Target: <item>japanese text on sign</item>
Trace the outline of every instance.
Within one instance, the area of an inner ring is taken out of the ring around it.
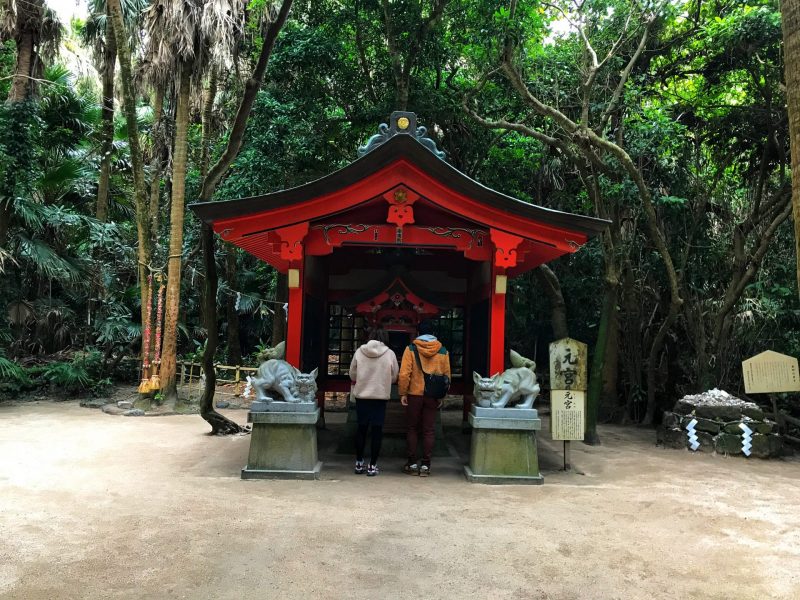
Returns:
[[[796,358],[771,351],[766,351],[758,355],[742,362],[742,367],[746,393],[770,393],[800,391],[800,374],[798,370],[798,362]]]
[[[585,392],[572,390],[552,390],[551,395],[551,427],[553,440],[580,440],[584,439],[585,421]]]
[[[550,344],[550,383],[551,389],[558,390],[568,389],[585,390],[587,386],[586,368],[587,360],[587,345],[570,338],[564,338]]]

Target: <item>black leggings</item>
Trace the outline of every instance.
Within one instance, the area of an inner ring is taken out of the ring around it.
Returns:
[[[371,425],[371,456],[369,464],[376,466],[382,441],[383,426]],[[363,461],[364,452],[366,443],[367,432],[369,425],[358,425],[356,436],[356,457],[358,461]]]
[[[382,442],[383,426],[387,401],[383,400],[363,399],[356,399],[356,405],[358,420],[358,427],[356,433],[356,459],[363,462],[367,436],[367,431],[371,426],[371,443],[370,445],[371,455],[369,464],[373,465],[377,464]]]

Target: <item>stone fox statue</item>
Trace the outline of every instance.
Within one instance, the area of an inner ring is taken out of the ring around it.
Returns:
[[[286,361],[277,359],[271,359],[261,364],[255,377],[251,382],[253,387],[257,392],[257,401],[268,402],[272,400],[267,394],[268,389],[277,392],[285,401],[294,403],[315,401],[315,395],[317,390],[316,379],[319,370],[315,369],[310,373],[302,373]]]
[[[484,407],[502,408],[515,401],[520,401],[515,407],[526,409],[532,408],[534,401],[540,392],[540,388],[534,371],[535,367],[535,362],[522,356],[511,349],[510,354],[513,367],[491,377],[484,377],[473,371],[474,389],[474,396],[479,406]]]

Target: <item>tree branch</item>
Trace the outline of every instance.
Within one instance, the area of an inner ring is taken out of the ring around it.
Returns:
[[[293,0],[284,0],[277,17],[268,27],[257,63],[251,76],[245,84],[245,90],[233,124],[228,142],[222,155],[210,170],[201,187],[200,201],[210,201],[217,186],[237,157],[243,142],[249,116],[260,88],[263,83],[269,59],[278,36],[287,19]]]

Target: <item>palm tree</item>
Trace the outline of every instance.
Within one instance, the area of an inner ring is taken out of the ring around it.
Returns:
[[[17,52],[15,71],[12,84],[7,101],[12,102],[24,101],[33,95],[35,88],[34,83],[40,78],[43,71],[43,60],[51,60],[57,53],[63,29],[54,12],[45,6],[44,0],[0,0],[0,13],[3,19],[0,23],[0,42],[10,38],[16,42]]]
[[[114,124],[114,82],[117,58],[117,44],[113,28],[110,23],[110,13],[106,0],[93,0],[83,33],[84,42],[93,47],[95,60],[102,79],[102,123],[100,144],[101,150],[101,158],[96,207],[96,218],[101,221],[105,221],[107,217],[113,144]],[[120,4],[127,31],[134,24],[146,6],[146,0],[122,0]]]
[[[142,324],[146,319],[146,299],[148,295],[148,268],[152,252],[152,246],[149,231],[148,199],[145,184],[142,154],[139,139],[138,123],[136,112],[136,96],[134,91],[131,61],[131,51],[128,43],[121,4],[121,0],[107,0],[115,40],[117,40],[117,50],[120,66],[120,72],[124,102],[124,111],[127,124],[134,183],[138,249],[138,268],[141,297]]]
[[[36,89],[35,82],[40,79],[43,72],[44,61],[50,61],[57,53],[63,29],[54,12],[44,6],[44,0],[0,0],[0,43],[10,39],[15,40],[17,52],[15,68],[12,84],[6,102],[10,105],[25,102],[34,96]],[[5,196],[0,202],[0,248],[5,248],[9,229],[14,213],[14,207],[11,200],[14,196],[13,190],[18,169],[4,174],[0,196]],[[26,111],[20,111],[19,115],[25,115]],[[23,170],[26,165],[18,164]]]
[[[219,158],[204,176],[201,184],[200,201],[210,201],[218,185],[237,157],[242,145],[247,124],[258,92],[264,80],[272,50],[279,34],[285,24],[292,5],[292,0],[284,0],[277,12],[269,12],[268,17],[269,24],[264,35],[258,59],[247,82],[224,150]],[[216,375],[214,369],[214,356],[218,342],[217,303],[216,304],[218,282],[215,259],[215,243],[214,234],[210,225],[205,222],[201,227],[201,243],[205,273],[203,299],[203,317],[208,335],[206,347],[203,353],[202,366],[206,379],[200,405],[201,415],[212,427],[211,434],[231,434],[243,432],[242,427],[215,411],[213,404],[216,381]]]
[[[190,92],[192,79],[201,80],[211,65],[229,68],[240,36],[243,30],[246,2],[239,0],[230,3],[223,0],[156,0],[148,11],[149,46],[147,56],[152,79],[166,81],[177,76],[175,131],[172,167],[172,190],[170,216],[170,231],[160,380],[165,401],[173,404],[177,397],[176,382],[177,336],[183,245],[185,186],[187,166]]]

